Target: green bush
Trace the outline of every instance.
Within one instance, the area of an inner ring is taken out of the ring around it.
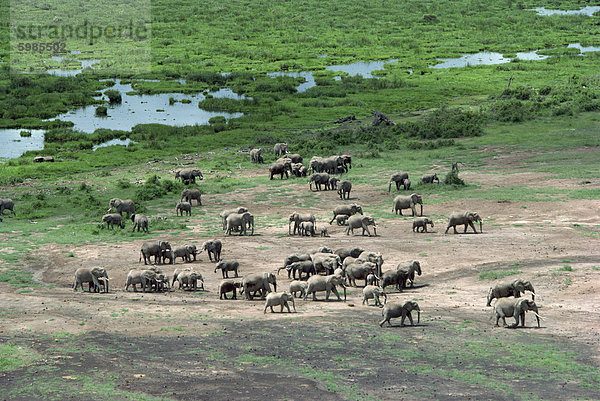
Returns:
[[[103,106],[98,106],[97,108],[96,106],[95,115],[98,116],[107,116],[107,107]]]
[[[466,185],[464,181],[458,176],[458,171],[456,170],[450,170],[446,175],[444,179],[444,184],[448,185],[459,186],[464,186]]]
[[[109,103],[114,104],[123,102],[122,101],[122,97],[119,91],[111,89],[104,91],[104,94],[108,97],[109,101]]]
[[[166,179],[161,181],[155,174],[146,181],[142,187],[136,189],[135,195],[136,201],[147,201],[164,197],[165,196],[170,193],[174,193],[179,194],[184,187],[181,183]]]

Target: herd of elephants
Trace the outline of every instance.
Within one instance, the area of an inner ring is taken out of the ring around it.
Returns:
[[[296,311],[294,298],[299,297],[305,300],[310,294],[315,301],[317,292],[325,292],[326,301],[332,292],[341,300],[338,288],[343,289],[345,302],[347,286],[357,286],[357,280],[364,280],[362,303],[369,305],[370,299],[382,309],[383,320],[379,322],[380,326],[394,318],[400,318],[403,327],[406,317],[414,325],[411,312],[416,311],[420,322],[420,306],[413,301],[387,303],[386,287],[401,291],[415,282],[415,275],[421,275],[421,267],[418,261],[398,265],[395,269],[382,271],[383,258],[381,254],[367,251],[359,247],[332,249],[325,247],[289,255],[276,273],[268,272],[240,276],[238,261],[221,259],[222,242],[217,239],[204,242],[199,249],[194,245],[174,247],[167,241],[145,241],[140,250],[139,262],[153,267],[135,268],[130,270],[127,276],[125,290],[132,286],[136,292],[138,283],[143,291],[171,291],[177,281],[178,288],[193,291],[204,288],[203,274],[189,267],[175,270],[170,277],[156,265],[174,264],[178,257],[188,264],[195,261],[199,253],[206,251],[211,262],[216,263],[214,273],[221,269],[223,279],[218,286],[219,299],[237,299],[237,292],[248,300],[258,297],[265,300],[264,312],[276,306],[291,312],[289,302]],[[311,159],[308,168],[304,166],[300,155],[288,153],[287,143],[275,144],[274,153],[280,158],[269,166],[270,179],[278,174],[282,177],[291,175],[304,176],[310,171],[309,189],[314,182],[316,190],[337,190],[342,200],[349,199],[351,182],[328,176],[346,172],[351,168],[351,157],[347,155]],[[525,312],[532,311],[540,324],[534,289],[529,281],[517,279],[491,287],[487,297],[487,307],[495,299],[496,326],[501,318],[506,327],[505,317],[514,317],[515,323],[509,327],[525,326]],[[149,218],[136,212],[133,200],[110,199],[108,213],[102,217],[101,228],[124,227],[123,214],[132,220],[134,230],[149,232]],[[362,235],[371,236],[370,227],[377,236],[375,219],[363,214],[362,206],[355,203],[345,203],[334,208],[331,222],[346,227],[345,234],[354,233],[354,229],[362,229]],[[434,226],[433,221],[423,215],[423,201],[421,195],[413,193],[409,195],[398,195],[393,201],[392,212],[402,214],[402,209],[410,209],[414,218],[412,228],[415,232],[427,232],[427,225]],[[254,233],[254,217],[245,206],[221,211],[222,227],[226,235]],[[88,283],[88,291],[109,292],[109,277],[105,268],[77,268],[73,285],[74,291]],[[313,214],[292,213],[289,218],[288,234],[314,236],[316,220]],[[452,227],[456,235],[456,226],[464,225],[464,234],[469,226],[477,234],[474,222],[479,222],[482,232],[482,220],[477,213],[467,211],[450,214],[445,233]],[[175,213],[191,215],[192,205],[202,205],[200,190],[184,188]],[[186,184],[195,183],[196,178],[203,179],[201,171],[195,167],[176,171],[175,178]],[[397,190],[409,191],[411,184],[407,173],[396,173],[389,180],[388,193],[394,182]],[[282,270],[286,270],[290,283],[287,291],[277,292],[277,278]],[[0,215],[4,215],[4,210],[14,213],[14,201],[0,198]],[[249,152],[253,163],[263,163],[262,149],[254,149]],[[440,183],[437,174],[423,176],[421,180],[424,184]],[[521,296],[526,290],[532,293],[532,300]],[[330,236],[324,227],[320,232],[321,236]],[[420,205],[420,218],[415,208]]]

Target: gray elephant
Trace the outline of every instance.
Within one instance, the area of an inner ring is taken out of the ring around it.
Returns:
[[[417,203],[421,205],[421,217],[423,214],[423,204],[422,197],[415,193],[412,194],[407,196],[403,195],[399,195],[394,198],[392,212],[399,213],[402,217],[402,209],[408,209],[410,208],[412,212],[412,217],[417,215],[415,207]]]
[[[12,214],[16,216],[16,214],[14,210],[15,205],[13,200],[9,198],[0,198],[0,215],[4,215],[4,211],[7,210],[9,211],[9,216],[12,211]]]
[[[280,270],[282,270],[288,268],[288,266],[295,262],[302,261],[311,260],[311,255],[308,253],[304,253],[302,254],[298,253],[294,253],[285,258],[283,266],[278,269],[278,274]]]
[[[162,256],[162,263],[165,264],[174,264],[175,262],[175,255],[173,250],[171,249],[163,251]],[[168,263],[167,261],[168,259]]]
[[[197,201],[197,205],[202,206],[201,198],[201,194],[200,190],[196,189],[187,189],[187,188],[181,191],[181,198],[182,202],[184,200],[189,203],[192,204],[192,200],[196,200]]]
[[[151,262],[151,256],[155,257],[154,263],[156,264],[160,263],[164,251],[171,250],[171,246],[168,241],[154,241],[144,242],[140,251],[140,257],[139,261],[140,263],[143,255],[144,264],[148,264],[148,262]]]
[[[412,301],[408,301],[403,304],[391,302],[385,305],[382,311],[383,320],[379,324],[381,328],[386,321],[390,327],[391,325],[390,318],[396,318],[401,317],[401,326],[404,326],[404,322],[407,316],[412,326],[414,324],[411,313],[412,311],[416,310],[418,314],[418,319],[417,323],[421,322],[420,321],[420,310],[419,306],[416,302]]]
[[[270,293],[266,296],[266,300],[264,308],[264,313],[266,313],[268,307],[270,307],[272,313],[274,313],[273,306],[280,305],[281,307],[280,311],[282,314],[285,306],[290,314],[291,312],[288,302],[292,301],[294,312],[296,312],[294,297],[290,294],[285,291],[281,293],[273,292]]]
[[[293,164],[294,163],[302,163],[303,161],[303,159],[301,155],[296,153],[297,154],[287,154],[286,157],[290,158]]]
[[[175,176],[175,180],[180,180],[184,184],[196,183],[196,178],[203,181],[203,176],[201,171],[196,168],[187,168],[176,171]]]
[[[325,190],[329,189],[329,180],[330,178],[328,173],[315,173],[313,174],[312,174],[309,180],[309,188],[312,192],[312,186],[313,182],[315,183],[315,187],[317,191],[321,190],[323,185]]]
[[[176,205],[176,212],[177,216],[183,216],[185,211],[186,216],[191,216],[191,210],[192,208],[191,203],[183,201],[179,201]]]
[[[328,189],[333,190],[337,190],[338,188],[338,184],[340,181],[340,179],[336,177],[330,177],[329,180],[328,185]]]
[[[270,177],[271,181],[275,175],[279,174],[281,179],[283,179],[284,173],[286,178],[289,178],[289,172],[291,172],[291,162],[285,162],[279,161],[281,162],[276,162],[270,165],[269,169]]]
[[[135,204],[131,199],[123,200],[118,198],[114,198],[109,201],[109,206],[108,211],[109,213],[113,207],[121,216],[123,212],[127,213],[128,219],[131,215],[131,214],[135,213]]]
[[[214,257],[214,262],[217,262],[221,260],[222,243],[220,240],[216,239],[217,240],[213,240],[204,242],[201,249],[207,251],[210,261],[213,262],[213,255]]]
[[[356,259],[356,261],[367,261],[376,264],[378,269],[378,275],[380,275],[381,269],[384,261],[382,255],[379,253],[367,251],[363,251]],[[346,266],[348,265],[347,263]]]
[[[253,299],[253,294],[260,291],[261,295],[261,299],[265,299],[266,294],[271,292],[271,284],[273,285],[275,292],[277,289],[276,278],[273,273],[259,273],[257,274],[252,274],[245,277],[242,281],[242,289],[241,293],[245,293],[245,297],[249,300]]]
[[[229,271],[233,271],[235,275],[235,277],[239,277],[238,273],[239,263],[240,262],[234,261],[221,261],[215,266],[214,273],[218,272],[217,271],[217,270],[221,270],[223,278],[229,278],[228,273]]]
[[[413,219],[412,230],[414,233],[416,228],[416,232],[428,232],[427,229],[427,225],[430,225],[432,229],[434,226],[434,222],[430,219],[426,217],[423,217],[419,218]]]
[[[289,287],[289,291],[294,297],[303,298],[306,292],[307,286],[307,282],[305,281],[293,280],[295,281],[290,282]]]
[[[291,167],[291,171],[293,175],[299,178],[302,177],[306,177],[307,175],[307,168],[301,163],[292,163]]]
[[[134,292],[137,292],[137,284],[141,285],[143,292],[147,292],[146,289],[151,290],[153,284],[157,279],[157,274],[154,270],[146,269],[139,270],[137,269],[131,269],[128,273],[126,281],[126,285],[124,290],[127,291],[130,285],[132,285]]]
[[[279,157],[283,155],[288,153],[288,144],[286,143],[276,143],[274,146],[274,151],[275,155]]]
[[[346,301],[346,287],[343,282],[344,278],[336,275],[332,275],[324,276],[314,275],[309,278],[307,282],[307,289],[303,299],[306,300],[308,295],[312,294],[314,302],[316,299],[316,292],[326,291],[326,295],[325,299],[329,300],[330,293],[333,292],[337,296],[338,300],[342,300],[336,288],[339,284],[344,290],[344,301]]]
[[[204,290],[204,281],[203,277],[201,273],[190,270],[184,270],[177,275],[177,280],[179,284],[179,289],[183,288],[192,291],[194,291],[198,289]],[[197,284],[198,280],[201,284],[200,289]]]
[[[314,224],[316,221],[314,214],[302,214],[295,212],[289,216],[288,234],[291,235],[292,233],[292,223],[294,223],[293,232],[294,236],[298,232],[299,226],[301,222],[306,222],[308,221]]]
[[[332,224],[334,220],[336,220],[337,216],[343,215],[350,216],[357,214],[363,215],[363,211],[361,206],[357,204],[351,204],[349,205],[340,205],[335,207],[333,211],[333,217],[329,224]]]
[[[365,302],[368,306],[368,299],[375,299],[375,306],[384,306],[387,302],[387,296],[383,289],[380,287],[372,285],[366,285],[363,289],[362,294],[363,292],[363,296],[362,303],[364,306]],[[380,296],[383,296],[384,300],[384,304],[382,305],[380,300]]]
[[[313,237],[316,235],[315,228],[315,224],[309,221],[305,221],[300,223],[300,231],[302,236],[309,236]]]
[[[171,286],[173,286],[177,279],[180,273],[187,271],[192,271],[192,268],[188,267],[184,268],[178,268],[174,270],[173,275]]]
[[[532,300],[536,299],[535,298],[535,291],[530,281],[525,281],[521,279],[516,279],[512,281],[504,283],[500,283],[495,286],[490,288],[487,298],[487,306],[491,306],[491,303],[494,298],[498,299],[513,296],[518,299],[524,291],[530,291],[532,294]]]
[[[105,281],[104,291],[107,292],[109,291],[108,280],[109,280],[108,275],[105,269],[100,267],[88,268],[82,268],[77,269],[75,273],[75,278],[73,286],[75,292],[79,286],[83,292],[84,291],[83,284],[85,283],[89,283],[88,291],[91,292],[91,288],[98,289],[100,288],[99,279],[103,278]]]
[[[357,260],[346,267],[345,272],[349,285],[357,287],[356,280],[365,279],[365,286],[367,286],[367,276],[370,274],[376,275],[378,268],[376,264],[371,262],[366,262],[361,260]]]
[[[365,249],[363,249],[359,247],[355,247],[353,248],[339,248],[334,251],[335,255],[336,253],[340,258],[342,262],[348,257],[358,258],[364,250]]]
[[[415,272],[420,276],[422,272],[420,264],[418,261],[411,261],[408,266],[398,264],[395,270],[390,270],[383,273],[381,287],[385,289],[385,287],[391,285],[395,285],[398,290],[402,291],[402,289],[406,287],[406,283],[410,278],[412,287],[414,284],[414,276]]]
[[[406,191],[410,190],[411,184],[411,180],[407,178],[402,181],[402,186],[405,191]]]
[[[339,256],[332,253],[319,252],[317,253],[311,254],[311,259],[313,263],[316,272],[319,273],[323,272],[327,275],[333,274],[336,269],[343,265]]]
[[[246,235],[247,231],[247,228],[251,227],[251,235],[255,234],[254,233],[254,216],[248,212],[240,214],[230,214],[226,219],[226,235],[231,235],[231,231],[234,230],[239,229],[240,233],[239,235]]]
[[[190,257],[193,257],[193,261],[196,261],[198,253],[199,253],[197,247],[194,245],[186,245],[187,250],[188,249]]]
[[[233,294],[231,299],[237,299],[237,289],[240,289],[242,286],[242,282],[237,280],[226,279],[221,281],[218,288],[219,299],[227,299],[227,293],[230,292]]]
[[[260,164],[264,163],[263,156],[262,158],[261,152],[262,154],[262,149],[260,148],[255,148],[250,151],[251,162],[254,163]]]
[[[395,183],[397,191],[398,190],[400,190],[400,187],[405,179],[408,179],[408,173],[404,172],[400,173],[396,173],[392,175],[389,182],[388,191],[389,192],[391,191],[391,187],[392,183]]]
[[[292,277],[295,281],[296,277],[296,271],[298,274],[298,280],[302,280],[302,274],[305,273],[307,279],[312,275],[318,274],[313,262],[310,260],[305,261],[299,261],[293,263],[288,266],[288,278]]]
[[[346,226],[348,225],[347,221],[350,216],[346,215],[339,215],[335,217],[336,223],[339,226]]]
[[[468,232],[467,231],[467,227],[469,226],[473,229],[474,233],[478,233],[477,232],[473,223],[478,221],[480,224],[480,232],[482,232],[482,218],[476,213],[468,211],[461,213],[459,212],[455,212],[450,215],[447,227],[444,233],[447,233],[451,226],[453,229],[455,234],[457,234],[456,225],[464,225],[464,233]]]
[[[244,207],[237,207],[239,208],[223,210],[220,214],[220,216],[222,219],[223,226],[223,230],[226,230],[226,220],[229,215],[234,213],[238,214],[242,214],[249,211],[248,210],[248,209]]]
[[[190,263],[191,261],[191,257],[192,255],[190,249],[187,245],[182,247],[178,247],[173,250],[173,256],[174,260],[179,257],[183,259],[181,260],[186,263]]]
[[[421,182],[424,183],[432,183],[436,181],[439,185],[440,181],[436,173],[433,174],[423,175],[421,179]]]
[[[349,199],[352,186],[351,182],[347,180],[344,180],[340,182],[338,190],[338,194],[342,200],[345,199]]]
[[[498,326],[499,319],[502,318],[504,327],[507,326],[505,319],[507,317],[515,317],[515,324],[510,328],[516,328],[520,323],[523,328],[525,325],[525,312],[530,310],[533,311],[536,317],[538,328],[540,327],[540,317],[538,313],[538,308],[534,301],[523,298],[501,298],[496,302],[495,306],[496,326]]]
[[[121,228],[124,228],[125,226],[123,222],[122,217],[120,214],[116,213],[112,213],[110,214],[106,214],[102,216],[100,228],[103,229],[105,224],[107,228],[113,229],[115,225]]]
[[[351,167],[352,159],[350,155],[344,154],[345,155],[341,155],[342,161],[343,159],[344,166],[346,170],[347,171],[353,167]]]
[[[369,216],[365,216],[353,215],[348,218],[348,225],[346,229],[346,233],[348,236],[352,230],[352,234],[354,234],[354,228],[362,228],[362,234],[364,237],[365,231],[370,238],[371,235],[368,226],[373,226],[374,235],[377,236],[376,230],[377,226],[373,218]]]
[[[135,213],[131,215],[131,219],[133,223],[133,226],[132,231],[135,231],[136,227],[139,233],[140,229],[144,232],[149,233],[149,220],[145,215],[141,214],[135,214]]]
[[[324,171],[323,168],[323,158],[314,155],[309,164],[309,171],[313,173],[316,172],[320,173]]]
[[[326,227],[322,227],[320,231],[320,236],[323,237],[330,237],[329,232],[328,234],[328,229]]]

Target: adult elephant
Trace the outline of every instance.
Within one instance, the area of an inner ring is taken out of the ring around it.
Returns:
[[[292,163],[291,167],[291,171],[293,175],[299,178],[302,177],[306,177],[307,175],[307,168],[301,163]]]
[[[358,261],[367,261],[373,263],[377,266],[377,276],[381,277],[382,266],[384,261],[381,253],[374,252],[368,251],[364,251],[355,259]],[[346,266],[353,261],[347,258],[349,263],[346,263]]]
[[[237,213],[231,214],[226,218],[226,235],[231,235],[231,231],[234,230],[239,229],[240,233],[239,235],[246,235],[248,227],[251,227],[251,235],[255,234],[254,233],[254,216],[248,212],[240,214]]]
[[[339,173],[341,167],[342,172],[344,172],[343,163],[343,159],[339,156],[331,156],[326,158],[322,159],[322,171],[326,172],[330,174],[335,174]]]
[[[88,291],[92,292],[91,291],[93,285],[94,290],[102,287],[99,283],[99,279],[104,279],[104,292],[109,292],[108,280],[109,280],[108,274],[104,268],[97,267],[91,268],[82,268],[77,269],[75,273],[75,278],[73,286],[75,292],[79,286],[83,292],[84,291],[83,284],[88,282],[90,285]]]
[[[9,210],[9,216],[11,211],[13,213],[12,214],[16,216],[16,214],[14,210],[14,205],[15,205],[13,200],[9,198],[0,198],[0,215],[4,215],[4,210]]]
[[[423,205],[422,196],[415,193],[407,196],[403,195],[399,195],[394,198],[392,212],[402,215],[402,209],[408,209],[410,208],[412,212],[412,217],[417,215],[415,208],[416,204],[420,204],[421,208],[421,217],[423,214]]]
[[[296,273],[298,273],[298,280],[302,280],[302,273],[306,274],[307,279],[312,275],[317,274],[316,270],[312,261],[310,259],[305,261],[301,261],[293,263],[288,266],[288,278],[296,279]]]
[[[391,325],[390,318],[396,318],[401,317],[401,326],[404,326],[404,322],[407,316],[412,326],[414,324],[411,313],[412,311],[416,310],[418,314],[418,319],[417,323],[421,322],[420,321],[420,309],[418,304],[414,301],[408,301],[403,304],[394,302],[392,303],[387,303],[384,307],[382,311],[383,320],[379,324],[381,328],[386,321],[390,327]]]
[[[309,188],[312,192],[312,186],[313,182],[315,183],[315,187],[317,191],[320,191],[322,187],[321,188],[322,184],[325,188],[325,190],[329,189],[329,180],[330,178],[328,173],[316,173],[312,174],[309,180]]]
[[[196,168],[187,168],[176,171],[175,176],[175,180],[180,180],[184,184],[196,183],[196,178],[203,181],[203,176],[201,171]]]
[[[246,276],[242,281],[242,288],[241,292],[245,293],[245,297],[249,300],[253,299],[254,293],[261,291],[261,299],[265,298],[266,294],[271,292],[271,283],[273,286],[275,292],[277,289],[276,276],[272,273],[259,273]]]
[[[482,220],[480,216],[476,213],[468,211],[462,212],[464,213],[455,212],[450,215],[447,227],[444,233],[447,233],[451,226],[453,229],[455,234],[457,234],[456,225],[464,225],[464,233],[468,232],[467,231],[467,227],[469,226],[473,229],[474,233],[478,233],[477,232],[473,223],[478,221],[480,225],[480,232],[482,232]]]
[[[349,235],[351,230],[352,232],[356,228],[362,228],[362,234],[364,237],[365,231],[370,238],[371,235],[368,226],[373,226],[374,235],[377,236],[376,231],[377,226],[373,218],[369,216],[354,215],[349,217],[347,221],[348,225],[346,229],[346,234]]]
[[[333,274],[338,267],[342,266],[342,262],[339,256],[332,253],[319,252],[310,255],[312,261],[314,266],[317,273],[323,272],[327,275]]]
[[[309,164],[309,171],[313,173],[315,173],[315,172],[319,173],[324,171],[323,164],[324,158],[317,156],[313,156]]]
[[[222,217],[223,229],[225,231],[227,227],[226,222],[227,217],[232,214],[242,214],[249,211],[248,210],[248,209],[244,207],[239,207],[235,209],[231,209],[223,210],[220,214],[221,219]]]
[[[334,219],[335,221],[337,216],[342,215],[351,216],[357,214],[363,215],[363,211],[361,206],[357,204],[351,204],[349,205],[340,205],[335,207],[333,211],[333,217],[330,222],[329,224],[333,224]]]
[[[408,173],[404,172],[400,172],[392,175],[389,182],[388,191],[389,192],[391,191],[391,187],[392,183],[395,183],[397,191],[398,189],[399,191],[402,184],[403,186],[403,181],[408,178]]]
[[[124,290],[127,291],[130,285],[132,285],[134,292],[137,292],[137,283],[142,287],[143,292],[147,292],[146,289],[152,290],[152,286],[157,280],[157,274],[154,270],[148,269],[139,270],[137,269],[131,269],[128,273],[126,281],[126,285]]]
[[[201,197],[201,192],[197,189],[183,189],[181,193],[181,201],[185,201],[191,204],[192,204],[192,200],[196,200],[197,201],[197,205],[202,206]]]
[[[314,225],[316,221],[314,214],[307,214],[309,213],[303,214],[295,212],[289,216],[288,235],[292,235],[291,229],[292,223],[294,223],[293,232],[293,236],[298,232],[299,226],[301,222],[312,222]]]
[[[525,281],[521,279],[516,279],[511,282],[500,283],[495,286],[490,288],[487,298],[487,306],[491,306],[491,302],[494,298],[498,299],[513,296],[518,299],[524,291],[530,291],[532,294],[532,300],[536,299],[535,298],[535,291],[533,286],[530,281]]]
[[[422,272],[420,264],[418,261],[411,261],[408,266],[403,265],[401,264],[397,265],[396,269],[384,272],[382,276],[381,287],[385,289],[385,287],[391,285],[395,285],[399,291],[406,287],[406,283],[410,278],[412,287],[414,284],[414,280],[415,272],[420,276]]]
[[[365,279],[365,287],[367,284],[367,276],[372,273],[378,281],[379,279],[377,272],[378,268],[376,264],[359,260],[348,265],[345,271],[346,276],[348,280],[349,285],[357,286],[355,281],[358,279],[360,280]]]
[[[144,242],[140,251],[140,257],[139,261],[140,263],[143,255],[144,264],[148,264],[148,262],[151,262],[151,256],[155,256],[154,264],[159,264],[161,261],[164,252],[172,249],[170,243],[166,241],[162,241],[154,241]]]
[[[210,262],[213,262],[213,255],[214,257],[214,262],[218,262],[221,260],[222,242],[217,239],[215,240],[207,241],[203,243],[200,253],[205,250],[208,253]]]
[[[272,180],[275,175],[279,174],[282,180],[285,173],[286,178],[289,178],[289,174],[288,171],[291,172],[291,162],[283,161],[279,161],[274,163],[269,167],[270,179]]]
[[[351,182],[347,180],[343,180],[339,183],[338,194],[342,200],[345,199],[349,199],[352,186]]]
[[[276,143],[274,146],[274,151],[275,155],[279,157],[287,153],[288,153],[288,144],[286,143]]]
[[[133,226],[132,231],[135,231],[136,227],[138,232],[141,230],[144,232],[148,233],[149,231],[149,220],[145,215],[141,214],[132,214],[131,217],[132,223],[133,221]]]
[[[507,326],[505,319],[507,317],[515,317],[515,324],[509,327],[516,328],[519,324],[520,321],[523,328],[525,325],[525,312],[530,310],[533,311],[536,317],[538,327],[540,327],[540,317],[538,313],[538,308],[534,301],[525,299],[520,299],[502,298],[497,301],[495,305],[496,325],[497,327],[500,317],[503,321],[503,326]]]
[[[303,159],[301,155],[299,154],[288,154],[287,157],[291,159],[292,163],[302,163],[303,161]]]
[[[114,198],[109,201],[109,206],[108,211],[109,213],[113,207],[116,211],[116,212],[122,215],[125,211],[127,214],[127,218],[128,218],[135,213],[135,204],[132,199],[123,200],[118,198]]]
[[[288,274],[290,270],[288,267],[293,263],[301,261],[310,261],[311,259],[311,255],[307,253],[295,253],[290,255],[285,258],[283,266],[279,268],[278,269],[277,273],[279,273],[279,271],[284,269],[288,269]]]
[[[314,275],[309,278],[307,282],[307,289],[303,299],[306,300],[309,294],[313,294],[313,300],[316,301],[316,292],[326,291],[326,300],[328,300],[331,292],[332,292],[337,296],[338,300],[342,300],[336,288],[339,284],[344,290],[344,301],[346,301],[346,287],[344,283],[344,278],[340,276],[336,275],[330,275],[324,276]]]
[[[191,216],[191,212],[192,208],[191,203],[184,201],[178,201],[176,205],[176,212],[177,216],[183,216],[185,212],[186,216]]]
[[[353,248],[340,248],[335,250],[334,253],[338,255],[340,258],[342,262],[348,257],[358,258],[364,250],[365,249],[363,249],[359,247],[355,247]]]

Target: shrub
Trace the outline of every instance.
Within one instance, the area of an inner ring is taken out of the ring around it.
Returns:
[[[109,103],[113,104],[122,102],[122,97],[119,91],[111,89],[104,91],[104,94],[108,97],[109,101]]]
[[[450,170],[446,175],[444,179],[444,184],[449,185],[460,186],[464,186],[466,185],[464,181],[458,176],[458,171],[454,170]]]
[[[103,106],[98,106],[95,111],[95,115],[98,116],[107,116],[107,107]]]

